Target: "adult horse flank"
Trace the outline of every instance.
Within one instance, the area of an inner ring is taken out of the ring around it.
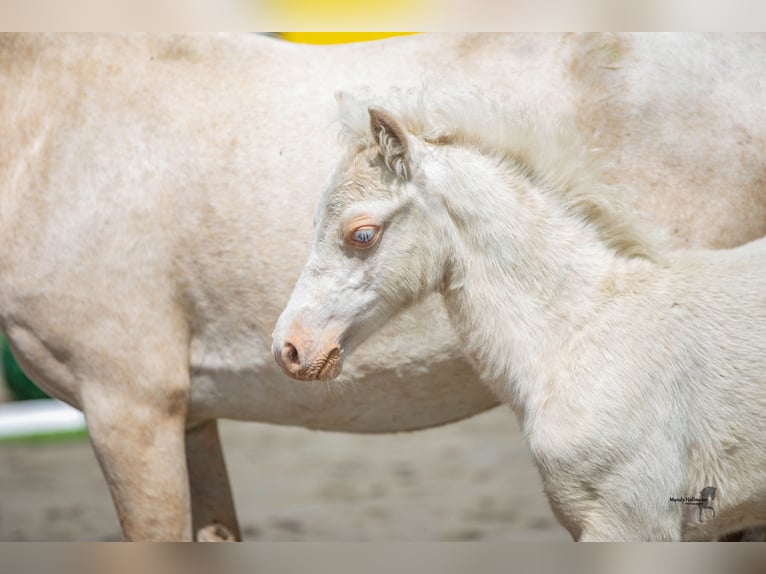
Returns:
[[[226,418],[353,432],[382,432],[432,427],[479,413],[497,404],[460,352],[439,296],[429,297],[383,329],[346,361],[342,393],[334,385],[300,383],[284,375],[272,359],[269,337],[308,254],[315,205],[340,148],[333,125],[336,89],[380,94],[394,85],[416,87],[426,80],[475,85],[505,101],[542,108],[550,117],[570,120],[592,154],[603,162],[606,181],[621,182],[636,208],[669,227],[674,239],[682,245],[732,247],[766,233],[763,156],[766,140],[766,109],[760,84],[766,63],[766,42],[762,36],[526,35],[421,35],[365,44],[315,47],[258,36],[76,35],[1,35],[0,52],[0,323],[22,368],[50,394],[84,411],[92,444],[107,480],[126,539],[237,539],[239,532],[215,420]]]
[[[732,250],[673,250],[661,238],[638,224],[614,187],[600,184],[568,135],[545,129],[543,119],[502,107],[483,95],[431,92],[392,96],[381,107],[341,99],[348,149],[319,205],[315,235],[306,266],[275,329],[273,351],[282,368],[295,378],[330,379],[341,373],[344,356],[400,310],[430,294],[441,293],[462,348],[494,394],[515,411],[543,481],[544,489],[556,517],[576,540],[706,540],[766,522],[766,237]],[[700,489],[708,509],[712,492],[718,493],[713,514],[703,521],[687,506],[673,503],[673,497],[695,495]]]

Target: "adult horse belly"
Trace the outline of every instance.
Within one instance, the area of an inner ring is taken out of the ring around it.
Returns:
[[[328,383],[295,381],[284,375],[261,340],[263,336],[255,330],[224,348],[219,347],[220,338],[196,339],[192,346],[192,401],[191,418],[221,417],[319,429],[356,432],[391,432],[433,427],[471,416],[495,406],[497,402],[487,389],[478,383],[476,374],[456,348],[443,307],[437,297],[432,297],[397,319],[363,345],[346,361],[341,378]],[[421,341],[416,348],[412,341]]]

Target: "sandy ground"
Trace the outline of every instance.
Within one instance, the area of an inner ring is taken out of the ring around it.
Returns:
[[[567,541],[570,536],[556,523],[542,493],[540,483],[512,413],[502,407],[468,420],[431,430],[391,435],[372,436],[329,433],[251,423],[222,422],[222,435],[241,525],[245,540],[282,541],[303,540],[318,541],[384,540],[407,541],[456,540],[514,540]],[[37,445],[0,445],[0,540],[117,540],[120,536],[118,522],[94,456],[87,441]]]

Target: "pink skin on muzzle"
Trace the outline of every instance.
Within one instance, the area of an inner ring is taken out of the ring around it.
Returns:
[[[275,337],[272,348],[275,359],[284,372],[292,378],[303,381],[317,381],[334,379],[340,374],[343,364],[343,353],[340,343],[340,329],[324,329],[318,342],[302,325],[299,321],[295,319],[284,337]]]

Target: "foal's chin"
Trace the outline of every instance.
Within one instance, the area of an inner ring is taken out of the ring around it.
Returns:
[[[339,348],[336,352],[331,352],[329,356],[325,359],[324,364],[319,371],[315,379],[312,380],[323,381],[330,381],[336,379],[341,374],[343,366],[343,356],[342,352]]]

